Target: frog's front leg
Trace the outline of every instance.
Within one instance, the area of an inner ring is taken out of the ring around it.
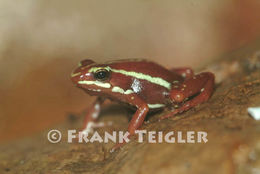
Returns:
[[[87,111],[86,117],[85,115],[84,125],[81,131],[82,134],[87,134],[93,131],[93,128],[96,121],[99,115],[101,110],[101,106],[104,101],[104,99],[100,97],[98,97],[95,101],[90,107]]]
[[[137,109],[130,122],[128,128],[129,137],[135,134],[135,131],[142,125],[147,114],[149,110],[149,108],[146,102],[137,95],[135,94],[129,94],[131,95],[127,95],[126,98],[129,103],[130,104],[136,106]],[[117,149],[121,147],[121,146],[125,144],[125,142],[121,143],[118,143],[112,148],[110,152],[112,152]]]
[[[214,78],[215,80],[214,74],[213,74],[209,72],[203,72],[188,79],[183,82],[184,83],[178,84],[173,84],[173,87],[170,93],[170,97],[173,102],[175,103],[179,103],[184,102],[182,106],[179,108],[174,110],[168,114],[164,116],[161,117],[160,120],[170,117],[178,113],[181,113],[195,106],[208,100],[212,93],[214,88]],[[187,99],[195,95],[199,94],[190,100]],[[185,102],[184,103],[185,100],[189,100]]]

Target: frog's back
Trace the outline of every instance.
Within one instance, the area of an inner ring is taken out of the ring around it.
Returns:
[[[178,75],[158,64],[151,61],[146,60],[142,59],[132,59],[128,60],[119,60],[114,62],[109,65],[110,67],[119,70],[123,70],[126,72],[132,72],[132,74],[135,72],[141,74],[147,75],[151,77],[156,77],[161,78],[171,83],[172,81],[177,80],[182,80],[182,77]]]
[[[164,103],[168,100],[164,100],[168,97],[169,92],[171,88],[171,83],[176,80],[182,80],[182,77],[155,63],[150,61],[142,60],[125,60],[121,61],[118,61],[108,64],[111,69],[113,73],[110,82],[113,86],[119,86],[125,90],[131,89],[145,101],[149,104],[156,106],[162,104],[166,104]]]

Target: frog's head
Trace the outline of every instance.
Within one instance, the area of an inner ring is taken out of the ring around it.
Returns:
[[[110,77],[110,71],[108,67],[106,65],[102,64],[96,64],[94,61],[87,59],[80,62],[79,65],[71,75],[71,79],[75,85],[86,90],[90,91],[99,92],[105,89],[107,89],[111,87],[110,83],[108,82]]]

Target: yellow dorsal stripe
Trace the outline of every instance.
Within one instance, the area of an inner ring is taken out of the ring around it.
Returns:
[[[149,75],[145,74],[132,71],[126,71],[121,69],[117,70],[119,69],[114,69],[108,66],[106,67],[94,67],[89,70],[89,72],[95,72],[100,69],[104,69],[109,70],[113,72],[120,73],[125,75],[134,77],[138,79],[146,80],[150,82],[164,87],[168,89],[171,89],[171,84],[165,80],[159,77],[153,77]]]

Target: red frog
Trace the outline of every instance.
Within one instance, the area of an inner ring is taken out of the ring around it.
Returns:
[[[213,73],[209,72],[204,72],[194,75],[192,69],[188,68],[177,68],[169,70],[158,64],[147,60],[139,59],[127,59],[104,63],[96,63],[91,60],[84,60],[80,62],[79,66],[71,75],[71,79],[76,86],[82,89],[90,95],[98,96],[96,100],[90,108],[85,118],[84,129],[81,131],[87,133],[92,129],[93,124],[96,122],[100,112],[101,106],[105,99],[107,98],[132,105],[137,109],[129,124],[128,129],[130,136],[134,134],[137,129],[142,125],[146,116],[149,111],[161,109],[171,106],[178,107],[174,109],[169,113],[161,117],[160,120],[170,117],[183,112],[195,106],[208,100],[213,91],[215,78]],[[120,147],[122,145],[118,144],[113,149]]]

